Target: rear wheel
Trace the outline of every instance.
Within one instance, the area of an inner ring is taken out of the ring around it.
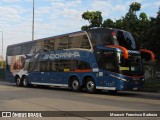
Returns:
[[[75,77],[75,79],[74,77],[71,83],[71,86],[72,90],[77,92],[81,90],[81,88],[78,78]]]
[[[94,80],[91,78],[89,78],[86,82],[85,87],[87,92],[90,93],[95,93],[96,89],[96,86]]]
[[[21,77],[16,77],[15,81],[16,79],[16,85],[20,87],[22,86],[22,82],[20,78]]]
[[[28,87],[29,86],[28,81],[26,76],[25,75],[22,79],[22,83],[23,87]]]

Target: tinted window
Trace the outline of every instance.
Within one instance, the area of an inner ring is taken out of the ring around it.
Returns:
[[[28,71],[31,71],[33,67],[33,62],[29,62],[28,67]]]
[[[70,72],[69,71],[73,72],[77,70],[83,70],[90,69],[90,67],[89,63],[83,61],[73,60],[57,60],[55,61],[42,61],[40,64],[40,71],[60,72],[68,72],[66,71]]]
[[[13,54],[13,48],[12,47],[8,47],[7,52],[7,53],[8,56],[12,56]]]
[[[116,72],[118,71],[118,67],[116,63],[118,62],[116,60],[117,56],[116,58],[116,53],[111,51],[101,51],[98,61],[99,68],[105,70]]]
[[[68,47],[68,39],[70,39],[66,36],[63,36],[63,37],[48,39],[50,40],[44,40],[44,44],[43,49],[45,51],[56,50],[67,49]]]
[[[23,47],[21,55],[22,54],[29,54],[29,53],[31,49],[31,44],[26,44],[21,47]]]
[[[123,74],[130,75],[142,75],[143,73],[141,59],[140,55],[135,56],[137,55],[132,55],[127,59],[125,59],[121,54],[120,60],[120,64],[119,62],[120,69]]]
[[[112,35],[112,30],[102,29],[104,30],[100,29],[95,29],[97,30],[92,30],[88,32],[89,35],[91,39],[92,43],[93,46],[98,45],[102,45],[100,44],[105,45],[113,45],[114,43],[114,39]]]
[[[89,40],[86,34],[84,33],[73,33],[75,34],[71,34],[68,36],[63,36],[55,38],[53,38],[49,40],[44,40],[44,45],[43,47],[44,51],[55,50],[60,50],[74,48],[81,48],[88,49],[92,48],[90,46]]]
[[[89,40],[86,34],[84,33],[80,33],[78,34],[74,34],[70,36],[69,35],[68,48],[79,48],[90,49],[91,48],[90,45]]]
[[[31,43],[33,44],[29,44],[28,48],[29,52],[29,54],[32,54],[36,52],[36,43]],[[30,49],[30,50],[29,51],[29,49]]]
[[[54,48],[55,44],[55,40],[53,39],[49,39],[51,40],[44,40],[44,48],[43,46],[44,51],[54,50],[55,46]]]
[[[51,62],[49,61],[42,61],[40,64],[40,71],[47,72],[49,72],[51,68]]]
[[[55,50],[68,49],[68,39],[70,38],[66,37],[61,37],[63,38],[56,38],[55,41],[54,48]]]
[[[14,47],[13,51],[13,55],[17,55],[21,54],[21,50],[22,50],[21,46],[16,46],[18,47]]]
[[[129,32],[119,31],[117,33],[117,39],[119,43],[120,46],[123,46],[128,49],[136,49],[136,46],[135,41],[131,34]]]

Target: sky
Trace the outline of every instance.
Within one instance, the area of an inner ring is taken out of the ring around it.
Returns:
[[[160,4],[160,0],[35,0],[35,30],[34,39],[36,39],[48,37],[63,34],[77,31],[81,30],[81,26],[88,25],[88,21],[84,20],[81,16],[83,12],[90,11],[101,11],[102,13],[103,20],[110,18],[110,19],[114,20],[119,19],[127,13],[129,9],[129,5],[134,2],[138,2],[141,3],[141,9],[137,14],[137,15],[143,12],[147,13],[148,17],[156,17]],[[5,58],[6,50],[7,46],[10,45],[19,43],[27,41],[30,41],[32,38],[32,16],[33,4],[33,0],[0,0],[0,55],[2,55],[2,32],[3,34],[3,55]]]

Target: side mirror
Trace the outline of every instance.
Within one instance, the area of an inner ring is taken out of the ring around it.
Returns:
[[[140,51],[142,58],[143,59],[146,61],[150,61],[150,60],[154,61],[155,60],[155,56],[153,52],[149,50],[143,49],[138,50]]]

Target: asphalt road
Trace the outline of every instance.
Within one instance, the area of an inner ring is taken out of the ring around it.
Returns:
[[[0,81],[0,111],[160,111],[160,94],[155,93],[133,92],[120,92],[115,95],[110,94],[106,91],[103,91],[99,93],[93,94],[89,94],[84,91],[80,92],[72,92],[71,90],[62,88],[55,88],[35,87],[29,88],[17,87],[13,84]],[[44,119],[51,120],[56,119],[67,120],[65,119],[73,120],[77,119],[78,120],[86,120],[84,119],[91,120],[89,119],[98,120],[104,119],[119,120],[126,120],[131,119],[136,120],[134,119],[144,120],[142,119],[148,120],[153,119],[151,120],[156,120],[160,119],[160,118],[154,117],[135,117],[137,118],[129,117],[106,117],[108,118],[102,117],[88,117],[80,116],[78,117],[56,117],[50,118],[52,117],[44,118],[24,118],[22,119],[30,120],[35,119],[39,120]],[[7,120],[12,120],[9,118],[0,118],[0,120],[2,119]],[[16,120],[21,119],[23,118],[11,118]]]

